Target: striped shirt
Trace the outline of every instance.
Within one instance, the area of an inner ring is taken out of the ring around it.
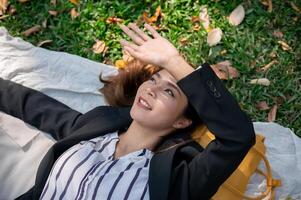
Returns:
[[[62,154],[56,161],[47,180],[40,198],[49,200],[58,199],[78,199],[121,200],[137,200],[144,200],[149,199],[148,176],[150,161],[154,153],[146,149],[142,149],[128,154],[116,159],[113,157],[115,150],[116,144],[119,140],[117,131],[87,141],[83,141],[75,145]]]

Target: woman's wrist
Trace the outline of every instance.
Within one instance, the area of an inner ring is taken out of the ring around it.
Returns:
[[[163,66],[162,67],[171,73],[176,79],[177,80],[179,80],[183,78],[194,71],[195,71],[195,69],[185,61],[185,59],[179,54],[180,55],[170,58],[168,62]]]

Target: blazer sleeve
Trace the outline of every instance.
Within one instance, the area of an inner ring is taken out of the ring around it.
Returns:
[[[188,98],[189,102],[194,108],[203,122],[211,132],[215,135],[216,139],[210,142],[205,149],[191,160],[188,165],[189,169],[189,192],[192,199],[208,199],[215,194],[219,187],[233,172],[238,166],[251,147],[255,144],[255,134],[252,122],[248,116],[242,111],[234,98],[225,87],[220,79],[215,74],[209,65],[205,63],[198,69],[177,82],[178,86],[181,88]]]
[[[83,114],[72,109],[66,105],[38,91],[32,89],[11,81],[0,78],[0,110],[8,114],[18,118],[31,125],[45,132],[50,133],[53,138],[59,140],[71,134],[75,130],[83,125],[90,119],[94,117],[99,114],[97,107],[88,112]]]

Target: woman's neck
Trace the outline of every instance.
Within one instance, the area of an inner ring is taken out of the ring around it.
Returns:
[[[157,131],[149,129],[146,127],[144,127],[139,124],[134,120],[131,124],[129,128],[124,132],[119,135],[119,140],[116,146],[114,157],[117,158],[132,152],[145,148],[151,151],[154,151],[155,147],[161,142],[163,138],[162,135],[167,135],[165,134],[171,131],[169,130],[161,131]]]

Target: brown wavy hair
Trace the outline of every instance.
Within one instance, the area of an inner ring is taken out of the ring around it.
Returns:
[[[98,90],[103,94],[105,99],[109,105],[114,106],[120,107],[131,106],[134,102],[135,97],[138,89],[141,84],[146,81],[150,79],[152,75],[162,70],[162,68],[154,65],[144,63],[136,59],[134,59],[126,63],[125,69],[119,69],[117,75],[111,76],[105,79],[100,74],[99,79],[105,85]],[[164,151],[182,143],[186,143],[191,140],[190,135],[186,133],[192,133],[195,129],[197,124],[201,122],[198,115],[191,105],[189,103],[184,112],[185,117],[192,120],[192,124],[188,127],[178,131],[180,133],[170,134],[165,139],[172,138],[173,142],[178,143],[175,145],[162,145],[169,148],[164,148]],[[161,147],[158,152],[162,151]]]
[[[152,65],[144,63],[136,59],[134,59],[126,63],[125,69],[119,69],[117,75],[108,77],[107,79],[103,79],[100,74],[99,79],[105,85],[98,90],[103,94],[105,99],[109,105],[118,107],[131,106],[133,103],[138,89],[141,84],[149,79],[154,74],[162,69],[162,68]]]

